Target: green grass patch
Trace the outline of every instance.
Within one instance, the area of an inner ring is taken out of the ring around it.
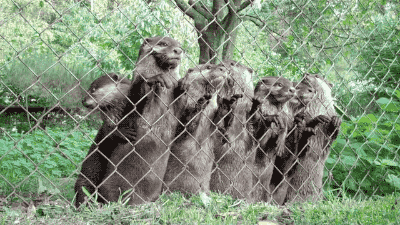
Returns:
[[[94,139],[98,130],[90,130],[81,125],[81,129],[70,131],[60,128],[47,127],[46,130],[39,129],[35,129],[28,134],[20,133],[9,130],[4,132],[0,140],[0,173],[4,178],[0,179],[0,194],[6,196],[14,191],[17,193],[36,193],[40,188],[53,194],[58,193],[68,194],[70,200],[73,193],[73,189],[66,193],[64,189],[66,184],[59,183],[72,177],[76,177],[76,172],[87,153],[91,143],[88,139]]]
[[[290,207],[293,212],[292,217],[296,224],[327,224],[331,225],[354,224],[400,224],[400,206],[398,203],[400,199],[398,195],[389,195],[384,197],[375,197],[365,200],[357,200],[349,198],[336,198],[329,201],[324,201],[320,203],[309,203],[297,204]]]
[[[186,199],[181,193],[163,194],[156,202],[134,206],[125,206],[121,201],[101,206],[96,204],[92,204],[77,212],[68,202],[56,201],[34,207],[26,207],[25,211],[20,207],[4,207],[0,212],[1,217],[0,224],[8,224],[17,220],[22,224],[42,223],[51,224],[61,223],[66,224],[260,224],[341,224],[400,224],[400,207],[396,202],[400,200],[398,195],[391,195],[381,198],[372,198],[360,201],[348,198],[337,198],[316,203],[298,203],[284,207],[279,207],[264,203],[250,204],[241,200],[236,200],[228,196],[211,193],[210,199],[206,201],[199,194]]]
[[[6,66],[0,69],[0,76],[5,85],[0,85],[0,97],[2,105],[14,104],[17,99],[23,106],[52,106],[58,104],[67,107],[76,107],[81,105],[80,101],[83,95],[83,89],[87,89],[92,81],[102,74],[101,70],[92,65],[90,61],[86,60],[74,62],[73,64],[60,61],[51,53],[46,53],[30,54],[26,53],[23,60],[14,59]]]

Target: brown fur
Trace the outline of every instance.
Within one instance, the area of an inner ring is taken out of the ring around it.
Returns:
[[[299,157],[297,166],[293,170],[285,201],[287,202],[296,201],[301,201],[310,200],[315,201],[322,198],[322,181],[324,165],[330,151],[329,149],[330,145],[334,140],[338,133],[341,121],[337,116],[336,112],[333,106],[333,100],[330,86],[324,79],[317,75],[312,75],[306,74],[301,83],[315,89],[315,96],[307,105],[305,112],[310,118],[327,117],[329,118],[329,123],[327,125],[315,123],[315,118],[307,122],[307,126],[315,127],[314,134],[309,137],[306,137],[308,141]]]
[[[304,111],[305,107],[314,97],[314,90],[307,85],[301,83],[293,82],[293,83],[296,88],[296,97],[291,99],[287,104],[285,104],[284,110],[288,117],[288,132],[285,143],[286,152],[281,156],[277,156],[275,160],[274,169],[270,184],[270,190],[272,193],[272,197],[275,202],[280,205],[284,203],[289,185],[290,180],[295,167],[298,155],[302,153],[307,142],[308,137],[312,134],[306,131],[306,125],[303,118],[296,116]]]
[[[218,137],[215,132],[218,132],[215,119],[217,111],[219,107],[217,103],[217,95],[223,87],[226,80],[227,72],[226,68],[219,66],[206,64],[189,70],[182,82],[182,86],[186,89],[187,98],[181,98],[180,106],[185,107],[185,113],[179,118],[183,124],[182,128],[177,130],[177,138],[171,148],[171,152],[164,180],[166,188],[170,191],[179,191],[188,194],[196,194],[200,192],[208,193],[210,189],[209,186],[212,166],[214,161],[213,149]],[[203,97],[208,95],[209,101],[201,106],[197,106]]]
[[[264,201],[268,202],[270,200],[271,192],[269,186],[274,168],[275,157],[283,155],[285,152],[285,141],[287,134],[288,125],[290,118],[283,110],[285,103],[291,99],[295,95],[295,90],[291,81],[281,77],[265,77],[257,85],[255,89],[255,98],[262,103],[258,106],[256,101],[250,112],[251,117],[256,107],[259,107],[259,111],[254,114],[254,118],[250,120],[253,124],[254,128],[254,136],[259,142],[256,146],[256,153],[253,170],[254,174],[254,189],[252,193],[252,197],[254,201]]]
[[[251,104],[254,93],[252,79],[252,70],[232,60],[227,60],[222,63],[231,72],[227,82],[231,84],[231,88],[220,92],[218,96],[223,97],[232,96],[236,94],[242,94],[243,98],[239,99],[236,106],[231,113],[229,113],[224,121],[230,121],[227,125],[225,135],[220,135],[219,141],[214,148],[215,162],[210,183],[210,190],[225,194],[229,194],[236,198],[241,198],[248,199],[252,184],[252,177],[251,166],[254,160],[254,152],[250,151],[253,144],[253,140],[247,126],[247,115],[251,107]]]
[[[122,113],[126,103],[126,98],[132,82],[126,79],[121,79],[116,73],[110,73],[99,78],[93,81],[82,102],[84,106],[90,109],[99,109],[100,111],[103,124],[95,138],[94,142],[90,148],[85,160],[82,163],[82,168],[75,185],[76,198],[75,205],[77,208],[85,201],[86,195],[82,192],[82,187],[84,187],[92,194],[96,192],[97,187],[101,182],[105,173],[109,158],[119,142],[127,142],[126,139],[134,135],[131,129],[126,129],[126,132],[120,129],[116,129],[116,125],[123,116]],[[100,195],[99,200],[101,203],[103,200]]]
[[[126,110],[132,113],[122,122],[133,122],[133,126],[136,132],[136,138],[135,142],[121,145],[115,150],[111,158],[111,162],[107,169],[107,177],[100,191],[108,201],[117,201],[119,196],[127,190],[134,190],[131,194],[124,197],[130,197],[129,204],[139,204],[157,199],[161,191],[163,177],[166,169],[170,151],[170,147],[178,121],[175,116],[177,109],[174,102],[175,96],[175,89],[174,88],[177,84],[179,68],[179,62],[182,51],[180,45],[176,40],[166,37],[155,37],[146,39],[141,48],[134,80],[128,96],[131,101],[136,104],[136,108],[126,108]],[[153,67],[148,73],[146,72],[148,67]],[[154,69],[154,64],[158,67]]]

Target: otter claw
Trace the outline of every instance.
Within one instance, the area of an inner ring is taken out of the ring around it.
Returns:
[[[320,115],[318,116],[314,119],[318,120],[319,123],[326,123],[330,122],[330,121],[329,117],[328,117],[324,115]]]
[[[316,133],[316,129],[311,127],[307,127],[303,128],[303,130],[304,132],[308,132],[312,134],[313,135],[317,134]]]
[[[236,94],[234,95],[233,95],[229,101],[228,106],[230,107],[235,103],[236,103],[238,99],[243,97],[243,95],[241,94]]]

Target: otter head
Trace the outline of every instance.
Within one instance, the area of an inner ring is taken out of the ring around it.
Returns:
[[[229,72],[225,67],[217,65],[211,64],[202,64],[192,68],[190,68],[184,78],[181,79],[180,83],[181,87],[185,90],[188,97],[188,106],[196,103],[198,99],[199,99],[205,95],[212,95],[219,92],[223,87]]]
[[[240,63],[233,60],[225,60],[221,63],[230,71],[231,74],[238,74],[237,78],[235,78],[239,80],[238,81],[234,80],[232,76],[228,77],[228,85],[233,86],[235,82],[238,82],[243,81],[245,82],[238,85],[243,86],[249,86],[252,90],[254,87],[253,82],[253,78],[252,78],[254,71],[250,68],[245,66]]]
[[[140,59],[147,56],[152,55],[155,59],[158,67],[163,70],[169,70],[177,68],[180,62],[183,51],[179,42],[171,38],[167,37],[153,37],[151,38],[146,38],[140,49],[139,54]]]
[[[266,97],[266,99],[275,105],[277,104],[281,104],[286,102],[293,98],[295,95],[295,88],[293,87],[293,83],[287,79],[282,77],[265,77],[256,85],[255,90],[255,96],[262,97]]]
[[[293,86],[294,85],[296,90],[296,94],[295,97],[290,100],[290,103],[299,105],[304,106],[305,106],[314,98],[316,93],[315,89],[311,86],[307,85],[303,83],[293,82]]]
[[[82,103],[86,108],[93,109],[98,108],[110,118],[115,122],[116,122],[125,104],[126,98],[125,96],[127,96],[131,85],[131,81],[120,77],[116,73],[111,73],[107,75],[104,75],[93,81],[88,90],[87,95],[83,98]]]
[[[334,107],[334,100],[332,96],[332,84],[328,82],[318,74],[311,74],[305,73],[303,79],[300,83],[309,88],[308,92],[310,93],[309,96],[311,96],[311,90],[313,91],[313,95],[311,99],[309,99],[308,103],[312,102],[313,108],[320,108],[313,110],[321,114],[326,114],[327,111],[332,113],[335,112]],[[305,94],[304,90],[301,94]]]

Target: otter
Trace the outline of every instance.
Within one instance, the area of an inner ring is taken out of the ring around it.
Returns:
[[[157,199],[161,191],[163,177],[165,173],[170,152],[170,148],[178,122],[175,115],[178,109],[176,102],[180,97],[181,93],[178,87],[179,66],[182,50],[179,42],[169,37],[146,38],[140,49],[134,80],[128,94],[128,98],[135,106],[123,109],[128,116],[118,126],[132,122],[136,137],[133,142],[120,145],[115,149],[108,166],[104,182],[98,191],[109,201],[117,201],[120,195],[128,190],[132,190],[128,203],[132,205],[139,204]]]
[[[330,146],[337,136],[341,125],[341,119],[338,117],[334,107],[334,100],[332,96],[331,85],[324,79],[318,75],[305,74],[301,83],[309,87],[300,89],[300,97],[305,91],[314,95],[311,101],[307,105],[303,113],[306,120],[306,126],[312,128],[310,135],[302,135],[306,140],[299,150],[302,150],[298,155],[298,163],[291,170],[289,185],[284,202],[303,201],[307,200],[316,201],[322,199],[322,183],[324,164],[330,152]]]
[[[242,96],[233,96],[230,100],[218,98],[218,94],[224,87],[228,73],[226,67],[208,64],[189,69],[181,83],[183,89],[186,90],[186,98],[181,98],[182,103],[179,104],[185,108],[185,112],[181,115],[180,120],[182,124],[177,130],[176,134],[177,138],[172,145],[171,149],[171,153],[164,178],[165,185],[164,189],[170,191],[179,191],[185,194],[197,194],[201,192],[206,193],[210,191],[209,187],[212,167],[214,161],[213,150],[214,144],[218,140],[217,115],[219,108],[223,108],[224,114],[228,114],[228,108],[233,108],[234,103]]]
[[[315,134],[315,126],[321,123],[325,123],[330,121],[323,115],[318,116],[311,122],[307,125],[305,120],[303,111],[307,105],[314,97],[313,89],[306,85],[294,81],[293,84],[296,88],[296,95],[286,105],[285,103],[284,111],[288,116],[288,132],[285,143],[286,150],[283,155],[276,156],[274,168],[270,184],[270,188],[273,200],[279,205],[283,204],[287,193],[287,189],[293,172],[296,165],[296,161],[299,155],[304,153],[305,147],[310,136]]]
[[[89,151],[85,159],[82,164],[82,168],[75,185],[76,200],[74,205],[78,208],[85,200],[86,195],[81,191],[83,186],[91,193],[95,193],[104,176],[107,166],[108,160],[117,144],[134,138],[136,132],[128,127],[122,127],[118,130],[116,126],[123,116],[122,113],[126,103],[126,97],[130,88],[131,81],[123,78],[114,73],[109,73],[108,75],[104,75],[92,82],[81,103],[87,108],[100,110],[102,120],[103,124],[99,130]],[[103,198],[99,195],[98,202],[104,202]]]
[[[262,201],[269,202],[271,192],[269,188],[270,183],[274,168],[274,164],[276,156],[282,156],[286,150],[285,147],[285,142],[287,134],[288,124],[291,119],[283,110],[285,104],[295,96],[295,89],[292,82],[285,78],[281,77],[264,77],[256,86],[254,93],[255,97],[252,108],[249,113],[250,117],[250,121],[253,125],[254,129],[254,137],[258,142],[255,147],[256,151],[255,159],[253,169],[254,175],[254,185],[252,195],[253,201]]]
[[[249,199],[252,186],[252,175],[251,166],[254,160],[254,152],[250,151],[253,145],[253,139],[247,121],[247,114],[251,108],[252,103],[252,99],[254,95],[254,88],[252,80],[253,71],[249,68],[233,60],[225,60],[220,65],[226,67],[230,73],[228,77],[228,88],[220,91],[219,96],[226,98],[236,95],[244,95],[237,102],[231,112],[221,118],[220,123],[223,127],[224,134],[218,133],[219,141],[215,143],[214,152],[215,161],[211,177],[210,186],[210,190],[215,192],[232,195],[234,198]],[[224,113],[225,109],[221,109],[221,114]]]

